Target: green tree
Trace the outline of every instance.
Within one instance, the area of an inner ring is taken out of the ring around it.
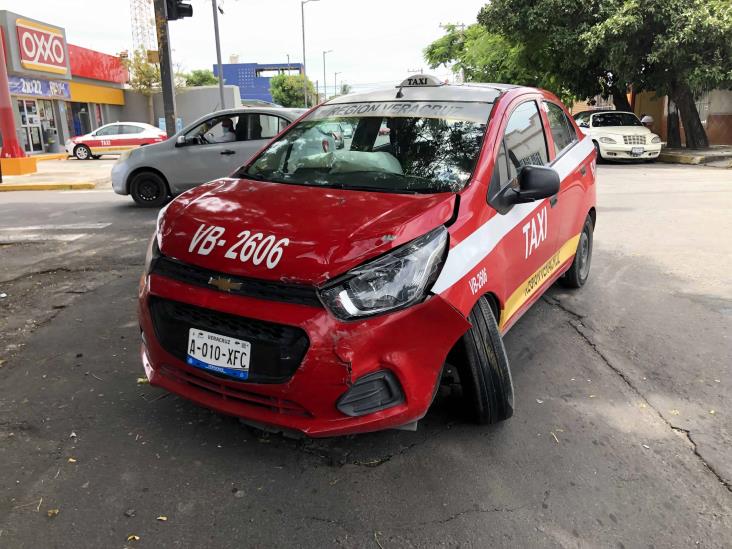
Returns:
[[[305,107],[305,99],[303,95],[303,85],[304,75],[292,75],[280,74],[270,79],[270,92],[274,102],[285,107]],[[308,79],[306,83],[307,87],[308,98],[312,101],[315,96],[315,90],[312,82]]]
[[[211,70],[205,69],[196,69],[188,73],[184,74],[186,86],[192,87],[212,85],[218,85],[218,79]]]
[[[133,54],[132,58],[124,61],[130,75],[129,82],[130,87],[135,91],[144,95],[147,99],[148,123],[154,126],[153,95],[159,91],[161,86],[161,80],[159,64],[150,62],[144,49],[138,49]]]
[[[732,84],[732,1],[723,0],[615,0],[613,13],[595,25],[581,37],[589,49],[607,48],[609,61],[631,78],[636,90],[655,90],[658,95],[667,94],[674,102],[683,123],[687,148],[708,148],[708,139],[695,104],[695,96],[701,91]]]

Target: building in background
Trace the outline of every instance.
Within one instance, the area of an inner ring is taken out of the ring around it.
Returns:
[[[125,101],[123,88],[128,79],[128,73],[122,61],[117,57],[67,43],[64,28],[0,9],[0,27],[5,53],[4,62],[7,68],[12,107],[18,141],[27,154],[62,151],[65,139],[86,133],[106,123],[117,120]]]
[[[242,101],[253,100],[272,102],[272,97],[270,93],[270,79],[274,76],[281,74],[297,75],[302,74],[302,63],[274,63],[270,64],[250,63],[238,63],[238,56],[231,56],[229,64],[222,64],[224,83],[230,85],[234,85],[239,88]],[[214,64],[213,69],[214,75],[218,77],[218,67]]]

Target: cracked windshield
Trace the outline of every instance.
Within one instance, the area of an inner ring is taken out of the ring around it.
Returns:
[[[447,102],[372,102],[330,105],[319,108],[266,150],[242,175],[249,178],[293,184],[400,193],[435,193],[460,191],[470,177],[480,152],[491,105],[487,103]]]

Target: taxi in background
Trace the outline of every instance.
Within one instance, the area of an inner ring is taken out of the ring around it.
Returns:
[[[66,152],[80,160],[96,159],[103,155],[110,154],[119,154],[140,146],[161,142],[168,138],[166,133],[158,128],[149,124],[136,122],[115,122],[101,127],[87,134],[69,139],[65,145]]]

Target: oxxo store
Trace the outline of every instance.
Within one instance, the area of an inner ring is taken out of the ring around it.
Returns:
[[[106,123],[119,120],[124,101],[123,85],[127,80],[127,70],[117,57],[67,43],[65,29],[6,11],[0,11],[0,32],[2,36],[12,105],[18,142],[27,154],[62,152],[65,141],[71,137],[87,133]]]

